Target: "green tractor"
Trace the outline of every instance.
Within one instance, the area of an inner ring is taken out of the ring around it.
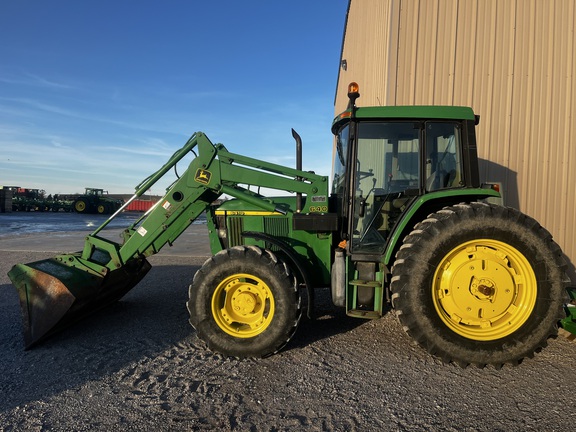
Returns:
[[[86,213],[109,214],[115,213],[122,206],[123,202],[122,200],[115,199],[107,197],[107,192],[102,189],[94,188],[85,188],[85,194],[79,196],[74,199],[73,206],[74,211],[78,213]]]
[[[189,287],[190,322],[210,349],[235,357],[267,356],[277,352],[293,337],[304,311],[313,318],[316,288],[330,287],[333,304],[354,318],[375,319],[393,310],[406,331],[429,353],[459,366],[516,364],[543,348],[558,332],[559,325],[574,333],[574,308],[568,303],[566,263],[559,247],[535,220],[514,209],[486,202],[501,195],[491,186],[480,184],[475,133],[478,118],[469,107],[356,107],[359,90],[353,82],[349,89],[350,107],[333,121],[332,130],[335,136],[333,180],[302,170],[301,140],[294,131],[297,150],[296,170],[229,152],[223,144],[213,144],[202,132],[198,132],[157,171],[142,182],[126,205],[144,193],[185,156],[193,152],[195,158],[154,208],[125,230],[120,244],[99,236],[112,217],[87,238],[82,251],[15,267],[8,273],[19,293],[23,314],[25,343],[28,348],[71,322],[123,296],[142,279],[151,267],[146,258],[172,242],[201,214],[206,211],[212,255],[196,273]],[[266,197],[259,193],[260,187],[293,193],[287,197]],[[213,203],[222,195],[233,198],[217,205]]]

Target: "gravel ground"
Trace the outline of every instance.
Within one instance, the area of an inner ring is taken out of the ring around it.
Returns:
[[[575,427],[574,394],[576,344],[561,338],[552,341],[542,353],[514,368],[463,369],[437,361],[412,343],[391,313],[376,322],[352,319],[331,307],[327,290],[319,293],[319,320],[303,320],[294,340],[280,353],[267,359],[235,360],[207,351],[187,321],[187,286],[205,258],[161,253],[151,258],[152,270],[123,300],[28,351],[23,351],[20,315],[16,293],[6,274],[13,264],[47,258],[54,253],[4,250],[0,239],[0,431],[67,431],[154,430],[158,431],[199,430],[282,431],[290,430],[383,431],[437,430],[458,431],[565,431]]]

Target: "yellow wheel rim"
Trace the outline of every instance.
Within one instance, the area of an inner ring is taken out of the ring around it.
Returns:
[[[433,302],[436,310],[442,320],[452,331],[466,338],[481,341],[493,341],[507,336],[518,330],[530,316],[535,306],[537,295],[537,284],[534,271],[525,256],[513,247],[500,241],[481,239],[461,244],[446,255],[439,265],[435,273],[433,287]]]
[[[105,206],[103,205],[98,205],[97,210],[99,214],[103,214],[105,211]]]
[[[213,316],[217,324],[224,332],[238,338],[249,338],[260,334],[266,330],[273,319],[275,308],[274,299],[270,287],[259,278],[248,274],[234,274],[221,282],[216,288],[212,297],[211,306]]]
[[[76,211],[81,212],[85,210],[86,208],[86,204],[82,201],[78,201],[77,203],[76,201],[75,207]]]

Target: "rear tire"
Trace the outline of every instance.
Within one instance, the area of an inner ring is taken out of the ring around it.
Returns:
[[[254,246],[240,246],[222,251],[206,261],[202,268],[197,272],[189,289],[189,301],[187,305],[190,315],[190,323],[197,331],[198,336],[207,343],[209,348],[220,353],[241,358],[250,357],[263,357],[276,353],[291,339],[297,328],[301,315],[300,298],[295,278],[291,275],[288,267],[271,252]]]
[[[398,317],[405,330],[426,350],[446,362],[454,362],[465,368],[470,363],[479,366],[492,365],[498,368],[507,363],[517,365],[524,357],[531,357],[547,345],[547,338],[557,336],[557,321],[563,316],[562,307],[565,291],[565,263],[559,246],[552,240],[552,236],[533,219],[513,209],[481,203],[471,203],[449,207],[431,215],[416,226],[413,232],[405,238],[392,269],[392,302]]]
[[[74,210],[78,213],[85,213],[87,210],[88,206],[85,200],[80,199],[76,201],[75,201],[73,205]]]

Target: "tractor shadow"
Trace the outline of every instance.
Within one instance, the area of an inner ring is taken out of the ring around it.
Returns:
[[[520,208],[518,177],[516,172],[506,167],[484,159],[479,159],[479,166],[481,181],[489,183],[500,183],[502,186],[501,190],[502,200],[496,200],[493,202],[518,209]],[[564,254],[563,257],[567,263],[567,268],[566,272],[570,281],[569,285],[576,288],[576,269],[575,265],[568,256]]]
[[[484,159],[479,159],[479,169],[481,182],[486,183],[498,183],[502,186],[500,192],[502,196],[502,200],[492,199],[488,200],[499,204],[518,209],[519,207],[519,196],[518,177],[516,172],[506,167]]]
[[[349,332],[367,322],[367,320],[347,316],[344,308],[335,307],[332,303],[330,290],[329,288],[315,289],[315,307],[313,319],[306,317],[307,311],[305,308],[297,331],[295,335],[288,345],[284,348],[284,352],[293,349],[300,349],[331,337]]]

